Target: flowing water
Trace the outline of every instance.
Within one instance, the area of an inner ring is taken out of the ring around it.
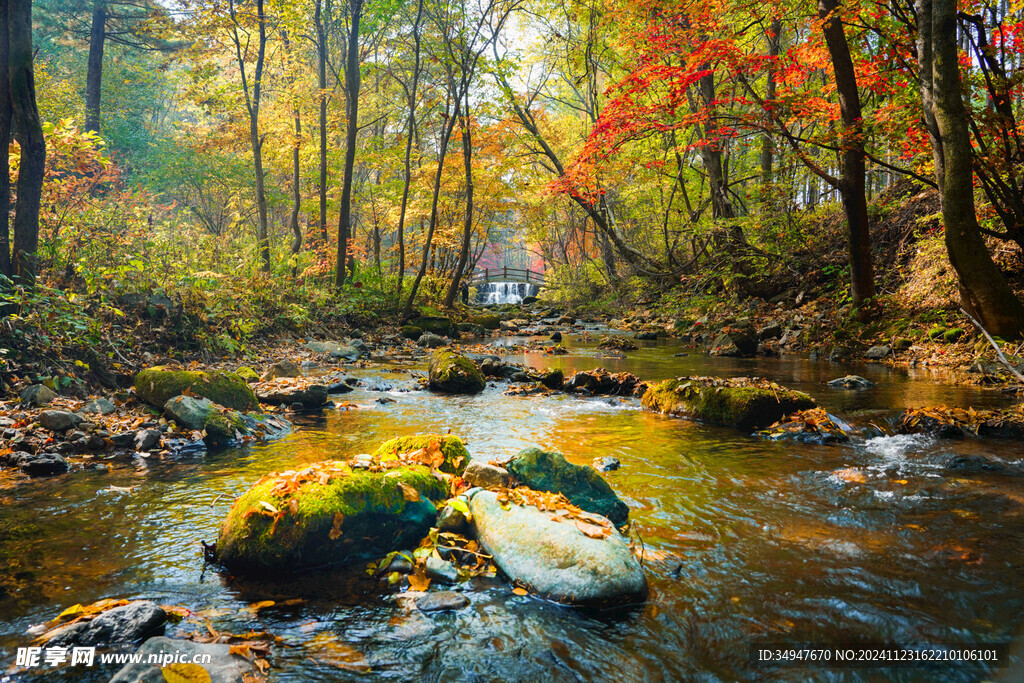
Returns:
[[[538,292],[537,285],[527,283],[511,282],[484,283],[477,288],[476,302],[485,305],[516,304],[522,302],[526,296],[535,296]]]
[[[504,397],[500,385],[474,397],[450,397],[409,390],[411,375],[383,368],[355,371],[368,379],[364,387],[344,397],[359,406],[304,420],[296,433],[278,442],[168,461],[153,459],[106,472],[86,471],[0,489],[0,555],[8,592],[0,597],[0,667],[12,666],[14,648],[28,644],[27,628],[56,616],[64,607],[108,597],[145,598],[198,611],[220,632],[268,631],[282,638],[272,652],[271,680],[573,681],[788,680],[1021,680],[1023,668],[986,672],[968,669],[921,670],[755,669],[748,664],[748,645],[756,641],[967,643],[976,641],[1024,643],[1024,479],[946,474],[939,464],[950,453],[980,453],[1019,463],[1024,457],[1020,444],[991,441],[940,442],[923,437],[892,436],[825,446],[755,440],[746,434],[652,414],[631,400],[566,396]],[[644,543],[651,594],[646,603],[617,613],[592,612],[516,595],[501,580],[477,581],[465,589],[472,606],[457,612],[427,614],[404,608],[393,589],[367,576],[363,566],[270,581],[234,580],[203,564],[199,540],[212,541],[233,499],[266,471],[365,452],[395,435],[448,430],[465,438],[472,454],[487,460],[537,444],[585,465],[598,456],[616,456],[623,467],[605,476],[628,505]],[[653,342],[624,359],[599,358],[595,350],[568,337],[570,356],[512,355],[509,359],[542,367],[626,369],[650,380],[685,374],[760,375],[813,394],[830,411],[861,425],[885,420],[877,410],[932,404],[1006,406],[1011,398],[995,391],[943,383],[941,377],[872,365],[840,365],[793,359],[735,360],[673,355],[682,349]],[[831,390],[823,382],[851,371],[867,376],[877,385],[865,391]],[[36,675],[39,680],[106,680],[113,671],[79,668]],[[201,628],[186,622],[167,628],[171,637]],[[267,599],[279,603],[252,613],[247,606]],[[353,671],[361,656],[372,671]],[[110,486],[135,487],[132,493],[112,492]]]

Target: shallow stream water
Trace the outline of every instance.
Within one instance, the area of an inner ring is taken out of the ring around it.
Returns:
[[[366,385],[343,397],[359,406],[300,420],[296,433],[278,442],[166,461],[152,458],[106,472],[87,471],[0,488],[0,565],[13,589],[0,597],[0,679],[14,662],[14,649],[28,644],[27,628],[55,617],[64,607],[113,596],[186,606],[222,632],[268,631],[281,639],[271,654],[270,680],[522,681],[937,680],[1024,679],[1024,657],[1010,670],[949,669],[925,670],[755,669],[748,662],[748,646],[759,641],[963,643],[1009,641],[1024,651],[1024,478],[953,475],[940,467],[950,453],[981,453],[1019,464],[1024,460],[1021,444],[995,441],[936,441],[925,437],[887,436],[827,446],[757,440],[744,433],[651,414],[631,398],[505,397],[502,384],[468,398],[405,390],[414,381],[406,368],[402,373],[386,367],[353,371]],[[371,451],[388,437],[429,431],[458,434],[474,456],[493,460],[536,444],[584,465],[600,455],[620,458],[623,467],[605,476],[628,505],[643,542],[651,594],[646,603],[622,612],[593,612],[514,595],[502,580],[478,581],[465,588],[472,605],[457,612],[427,614],[404,608],[393,589],[366,575],[364,565],[270,581],[235,580],[204,564],[199,540],[212,541],[232,501],[265,472]],[[649,381],[686,374],[763,376],[811,394],[830,411],[858,425],[884,424],[884,411],[938,404],[997,408],[1013,401],[998,391],[944,383],[941,375],[860,364],[843,365],[797,359],[714,359],[657,341],[622,359],[600,358],[594,348],[567,336],[570,356],[508,355],[508,359],[544,368],[628,370]],[[107,680],[116,668],[37,672],[37,680]],[[824,382],[850,372],[865,375],[877,386],[859,391],[829,389]],[[172,637],[202,628],[186,622],[167,628]],[[268,599],[278,603],[253,613],[248,606]]]

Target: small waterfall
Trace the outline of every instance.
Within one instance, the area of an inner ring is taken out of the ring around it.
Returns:
[[[539,290],[536,285],[527,283],[505,282],[485,283],[477,288],[477,302],[487,305],[496,304],[520,303],[526,296],[535,296]]]

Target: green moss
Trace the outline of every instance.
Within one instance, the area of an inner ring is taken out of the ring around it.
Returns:
[[[236,374],[248,383],[256,382],[259,381],[259,374],[252,368],[248,366],[240,366],[235,371]]]
[[[342,465],[348,476],[336,476],[324,484],[313,481],[304,483],[293,493],[277,496],[270,492],[277,482],[276,478],[255,485],[235,502],[222,526],[218,546],[219,560],[229,569],[260,572],[283,571],[348,562],[415,545],[428,533],[436,518],[435,502],[448,496],[448,488],[424,466],[401,467],[381,472],[354,470]],[[420,500],[407,501],[399,484],[410,486],[421,494]],[[343,516],[340,536],[330,539],[337,513]],[[276,523],[263,502],[284,513]],[[291,509],[291,500],[295,500],[295,510]]]
[[[451,336],[454,327],[450,319],[446,317],[436,316],[430,316],[428,317],[421,317],[413,321],[412,324],[421,328],[424,332],[428,332],[444,336]]]
[[[546,388],[554,390],[560,389],[564,383],[564,372],[560,369],[548,369],[543,375],[540,380],[541,382]]]
[[[253,391],[241,377],[234,373],[219,371],[194,371],[170,370],[164,367],[156,367],[141,371],[135,378],[135,389],[138,396],[148,403],[162,409],[168,400],[188,390],[195,395],[207,398],[214,402],[233,409],[243,411],[256,410],[260,405]]]
[[[501,317],[497,315],[482,315],[478,316],[473,316],[468,319],[470,323],[484,328],[488,330],[496,330],[500,328]]]
[[[960,340],[964,336],[965,332],[962,328],[952,328],[943,333],[943,341],[946,343],[954,343]]]
[[[469,462],[471,456],[460,438],[453,435],[422,434],[391,439],[380,446],[374,455],[381,458],[399,453],[406,453],[418,450],[425,447],[435,440],[439,443],[441,452],[445,457],[445,462],[436,469],[447,473],[461,475]]]
[[[685,379],[681,380],[668,380],[648,388],[643,397],[642,404],[649,409],[662,413],[692,418],[716,425],[736,427],[746,430],[762,429],[793,412],[816,407],[815,400],[806,394],[780,387],[774,388],[755,386],[709,386],[697,380]]]
[[[429,366],[429,382],[432,389],[448,393],[473,394],[483,391],[486,385],[483,375],[477,366],[468,358],[447,348],[442,348],[437,350],[432,354]]]
[[[940,326],[936,326],[929,330],[927,334],[929,339],[934,340],[946,334],[946,328]]]

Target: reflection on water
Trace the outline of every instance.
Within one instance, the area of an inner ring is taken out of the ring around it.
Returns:
[[[940,464],[949,453],[981,453],[1020,463],[1020,445],[991,442],[941,442],[922,437],[881,437],[836,447],[753,440],[749,435],[650,414],[630,398],[504,397],[496,386],[475,397],[447,397],[409,390],[409,376],[365,370],[363,376],[384,380],[394,388],[385,394],[362,389],[345,396],[359,407],[326,412],[283,441],[201,457],[151,462],[0,489],[0,563],[6,576],[0,601],[0,644],[10,664],[28,626],[51,618],[67,605],[109,597],[149,598],[203,612],[222,631],[268,630],[284,639],[272,656],[275,680],[592,680],[649,681],[807,678],[808,670],[757,672],[747,665],[747,645],[756,640],[829,642],[872,641],[948,642],[1005,641],[1016,635],[1024,608],[1024,484],[1017,478],[944,474]],[[492,460],[533,444],[560,451],[577,464],[610,454],[622,460],[622,469],[604,475],[627,502],[643,540],[652,596],[645,605],[625,614],[592,613],[515,595],[499,581],[475,583],[466,590],[473,604],[463,611],[429,615],[406,609],[390,590],[366,576],[362,566],[274,581],[237,581],[203,567],[198,540],[213,540],[232,499],[266,471],[369,451],[384,439],[428,430],[460,434],[475,457]],[[880,366],[818,364],[786,359],[734,360],[672,355],[681,350],[653,343],[622,360],[597,358],[594,348],[574,348],[572,356],[512,355],[511,360],[572,370],[602,366],[656,379],[684,374],[761,375],[812,393],[832,412],[866,425],[857,412],[931,403],[995,406],[1009,401],[1000,393],[938,383]],[[866,391],[829,390],[823,382],[849,372],[865,375],[878,385]],[[869,671],[814,672],[819,680],[873,680]],[[373,669],[369,676],[351,671],[343,654],[359,651]],[[250,614],[243,608],[258,600],[303,601]],[[891,670],[885,675],[902,680],[927,680],[919,670]],[[978,673],[946,671],[943,680],[977,680]],[[184,624],[168,629],[172,637],[197,627]],[[111,492],[110,486],[136,486],[134,494]],[[94,670],[93,680],[105,680],[111,673]],[[375,403],[384,394],[396,402]]]

